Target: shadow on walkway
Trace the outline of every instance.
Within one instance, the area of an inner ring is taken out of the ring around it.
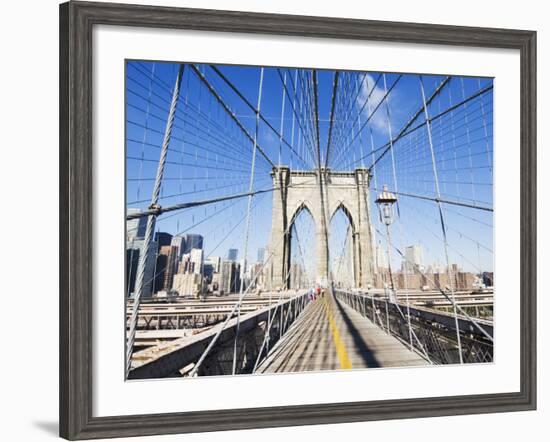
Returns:
[[[341,304],[341,303],[331,292],[331,295],[337,308],[345,323],[349,333],[350,333],[357,348],[359,353],[360,353],[366,362],[369,368],[373,368],[380,367],[379,362],[373,354],[369,347],[360,334],[359,330],[355,326],[353,322]],[[343,333],[342,329],[340,333]]]

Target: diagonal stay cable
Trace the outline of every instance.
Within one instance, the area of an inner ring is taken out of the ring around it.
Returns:
[[[189,65],[193,71],[204,84],[226,112],[233,120],[248,139],[254,144],[254,138],[248,131],[237,117],[235,113],[233,112],[214,88],[206,78],[202,72],[193,64]],[[269,163],[273,168],[275,165],[260,146],[256,143],[256,147],[260,153]]]
[[[321,158],[320,141],[319,118],[318,90],[317,71],[313,69],[313,78],[312,78],[314,97],[313,96],[314,103],[313,101],[314,109],[314,118],[316,138],[317,158],[318,166],[320,170],[321,166],[322,159]]]
[[[481,206],[477,204],[470,204],[458,201],[455,201],[438,197],[431,197],[423,195],[414,194],[402,192],[398,192],[391,190],[392,193],[403,196],[415,198],[437,202],[440,202],[446,204],[464,207],[486,211],[493,212],[493,208],[486,206]],[[381,191],[384,189],[373,188],[373,190],[377,191]]]
[[[143,211],[136,213],[126,215],[126,220],[134,219],[155,214],[158,215],[172,211],[196,207],[219,202],[224,201],[270,192],[276,191],[280,187],[272,187],[272,188],[256,190],[256,191],[223,196],[216,198],[189,202],[177,204],[165,207],[162,207],[158,205]],[[309,180],[311,181],[289,186],[287,187],[301,187],[315,180]]]
[[[361,116],[368,102],[370,104],[370,99],[376,88],[381,77],[380,73],[377,79],[373,83],[372,87],[368,93],[366,98],[361,107],[357,112],[356,117],[351,121],[351,125],[348,130],[344,131],[341,127],[338,138],[332,143],[336,147],[340,146],[340,141],[344,142],[345,135],[349,140],[349,136],[354,137],[355,127],[357,123],[361,128]],[[368,81],[369,77],[368,73],[365,73],[362,80],[356,85],[357,90],[352,100],[348,100],[349,104],[347,112],[343,113],[341,118],[344,124],[349,121],[352,116],[352,112],[354,108],[354,104],[358,102],[359,95],[363,89],[365,84],[368,88]],[[339,152],[338,159],[341,155],[341,152]],[[361,133],[359,133],[359,137],[361,138]],[[370,105],[368,111],[370,112]]]
[[[325,168],[327,168],[329,159],[332,137],[334,120],[336,100],[337,91],[338,87],[339,75],[339,71],[335,71],[333,82],[333,87],[331,103],[331,107],[329,121],[328,139],[327,144],[325,162]]]
[[[208,65],[241,99],[266,125],[284,144],[288,146],[291,150],[302,162],[305,166],[307,163],[302,157],[294,148],[284,137],[282,133],[277,130],[265,117],[241,92],[215,65]]]
[[[362,132],[367,126],[370,121],[386,100],[398,83],[403,76],[403,74],[399,74],[395,80],[387,90],[384,95],[376,106],[372,110],[369,114],[367,118],[360,127],[355,134],[346,145],[346,146],[341,149],[343,155],[353,144],[355,140]],[[335,167],[339,166],[345,158],[345,156],[339,160]],[[342,157],[342,155],[339,156]]]
[[[177,197],[182,196],[195,194],[208,192],[235,187],[241,187],[247,184],[244,180],[242,181],[231,182],[230,184],[226,184],[222,186],[201,189],[165,195],[159,197],[159,199],[168,199]],[[140,200],[136,200],[127,202],[127,205],[139,204],[142,203],[149,202],[149,199],[144,199]],[[261,180],[263,182],[271,179],[269,177]]]
[[[278,74],[288,100],[290,102],[290,106],[293,112],[293,114],[296,118],[296,122],[302,134],[303,139],[308,145],[308,153],[315,152],[312,143],[309,131],[306,130],[303,125],[299,113],[296,109],[296,107],[288,89],[288,88],[284,83],[283,75],[281,74],[280,69],[276,69]],[[295,98],[297,94],[297,89],[292,85]],[[300,99],[300,110],[302,110],[301,107],[302,103]],[[300,84],[301,82],[301,75],[300,77]],[[298,78],[298,75],[295,76]]]
[[[434,116],[430,117],[430,122],[433,122],[467,103],[492,90],[494,86],[490,85],[482,89],[463,100],[451,106],[445,110],[439,113]],[[405,131],[401,130],[399,134],[392,140],[394,144],[400,139],[413,133],[427,125],[428,121],[423,121],[423,122]],[[377,148],[374,152],[383,151],[377,159],[373,161],[369,169],[376,165],[385,154],[389,151],[390,147],[389,141],[381,146]]]

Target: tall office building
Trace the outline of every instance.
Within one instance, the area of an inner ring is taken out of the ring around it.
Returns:
[[[127,242],[136,239],[144,239],[147,223],[147,217],[140,217],[126,221],[126,236]],[[135,208],[127,208],[127,215],[139,213],[142,210]]]
[[[378,270],[381,269],[387,269],[388,267],[387,253],[386,251],[380,242],[376,245],[376,262]]]
[[[204,265],[208,265],[212,267],[212,271],[215,273],[219,273],[220,272],[221,262],[221,257],[217,256],[211,256],[205,259],[204,260]]]
[[[417,273],[423,270],[423,265],[422,263],[423,259],[423,255],[421,246],[417,245],[406,246],[402,268],[403,272],[412,274],[413,273]]]
[[[135,289],[137,270],[140,258],[144,245],[144,240],[140,239],[135,239],[128,242],[126,249],[126,272],[127,294],[129,296],[133,296]],[[155,258],[157,250],[157,243],[153,241],[150,245],[147,258],[145,264],[145,268],[143,282],[142,297],[151,297],[153,290],[154,275],[155,269]]]
[[[483,272],[482,275],[483,283],[488,287],[492,287],[494,284],[494,273],[492,272]]]
[[[173,236],[170,244],[171,246],[175,246],[177,248],[178,260],[179,261],[184,253],[188,253],[186,250],[186,240],[184,236],[176,235],[177,236]]]
[[[155,285],[154,287],[155,293],[162,290],[169,291],[172,287],[173,277],[177,270],[178,258],[178,250],[176,246],[173,245],[160,247],[156,262],[156,270]]]
[[[227,257],[228,261],[237,261],[238,253],[238,249],[232,248],[228,250],[228,252]]]
[[[220,290],[226,294],[231,293],[235,293],[239,292],[240,288],[240,266],[236,262],[232,261],[223,261],[221,266],[220,285]]]
[[[156,232],[155,235],[155,240],[158,244],[158,248],[165,246],[171,245],[171,243],[173,236],[170,234],[166,232]]]
[[[262,247],[258,249],[257,256],[257,262],[262,263],[264,262],[265,258],[265,249],[266,248]]]
[[[193,248],[189,253],[190,255],[190,260],[193,265],[193,272],[197,274],[201,274],[202,273],[204,253],[202,249]]]
[[[243,290],[247,288],[250,284],[252,277],[252,268],[250,264],[243,258],[239,260],[238,266],[240,270],[240,273],[241,283],[243,286]]]
[[[181,259],[178,264],[177,269],[177,273],[192,273],[201,274],[203,266],[203,249],[192,249],[190,253],[183,254]]]
[[[212,283],[214,280],[214,275],[217,274],[218,276],[221,268],[221,257],[209,257],[204,259],[203,264],[203,275],[208,284]]]
[[[198,234],[188,234],[184,235],[185,242],[184,249],[182,253],[190,253],[192,249],[203,249],[203,243],[204,239],[202,235]]]

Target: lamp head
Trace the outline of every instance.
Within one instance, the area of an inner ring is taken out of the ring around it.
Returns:
[[[396,195],[389,191],[387,185],[384,185],[382,192],[378,196],[378,197],[375,201],[379,208],[380,213],[381,221],[388,226],[393,222],[393,206],[397,201]]]

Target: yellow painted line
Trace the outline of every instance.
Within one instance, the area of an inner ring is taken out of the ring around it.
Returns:
[[[327,316],[332,334],[333,339],[336,349],[338,358],[342,369],[352,369],[352,364],[350,360],[344,343],[341,338],[339,331],[334,319],[331,308],[325,297],[323,299],[325,308],[325,312]]]

